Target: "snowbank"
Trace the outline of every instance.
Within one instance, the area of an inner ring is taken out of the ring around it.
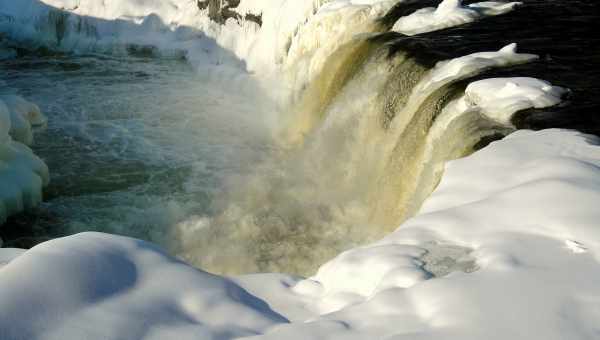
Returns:
[[[223,23],[214,22],[209,18],[208,9],[200,9],[196,1],[180,0],[128,0],[114,1],[92,0],[23,0],[0,3],[0,31],[20,45],[27,45],[33,48],[46,47],[63,51],[114,53],[138,53],[185,57],[201,72],[210,76],[212,80],[232,79],[242,83],[248,75],[261,75],[254,78],[276,98],[283,98],[300,90],[318,74],[333,51],[358,35],[372,33],[379,30],[376,21],[398,2],[394,0],[323,0],[309,1],[275,0],[270,1],[244,0],[234,8],[240,19],[230,18]],[[470,22],[491,15],[503,14],[512,10],[519,3],[484,2],[463,6],[457,0],[446,0],[437,8],[426,8],[398,20],[393,30],[410,34],[441,29]],[[14,46],[0,46],[4,58],[14,57]],[[248,14],[261,15],[262,26],[243,17]],[[286,79],[281,79],[281,71],[285,73]]]
[[[358,1],[340,0],[295,1],[291,0],[243,0],[234,10],[242,17],[238,20],[230,18],[223,24],[212,21],[208,15],[208,9],[200,9],[196,1],[180,0],[117,0],[22,0],[0,2],[0,31],[19,43],[34,47],[47,47],[64,51],[86,52],[91,51],[117,53],[139,48],[143,51],[165,55],[186,56],[191,63],[204,71],[210,67],[231,68],[238,72],[271,73],[285,61],[292,44],[301,35],[304,43],[324,41],[325,36],[330,43],[340,44],[350,36],[359,32],[363,24],[393,5],[393,0],[362,0]],[[245,14],[261,15],[263,26],[242,18]],[[11,57],[15,51],[5,48],[5,58]],[[345,16],[352,16],[354,20],[338,20]],[[302,43],[294,49],[306,50]],[[292,59],[297,59],[299,51],[294,51]],[[307,30],[311,30],[310,34],[301,34]],[[333,46],[324,45],[328,51]],[[340,25],[343,21],[349,25]],[[319,20],[311,19],[319,16]],[[307,22],[309,27],[303,28]]]
[[[553,106],[559,104],[564,96],[570,92],[566,89],[558,86],[553,86],[548,82],[533,78],[519,77],[515,78],[494,78],[477,81],[469,84],[465,92],[465,100],[468,106],[479,106],[486,116],[503,124],[508,125],[513,114],[521,110],[532,108],[543,108]]]
[[[518,2],[496,2],[490,1],[475,3],[465,6],[462,5],[460,0],[443,0],[437,8],[429,7],[418,10],[412,14],[401,18],[395,23],[391,30],[408,35],[414,35],[434,31],[465,24],[490,16],[501,15],[509,12],[522,3]]]
[[[3,340],[98,339],[231,339],[250,336],[256,339],[501,339],[597,339],[600,315],[600,229],[596,227],[600,217],[600,139],[566,130],[548,130],[539,132],[519,131],[464,159],[450,162],[439,186],[423,206],[419,214],[376,243],[346,251],[322,266],[314,277],[306,279],[279,274],[262,274],[225,278],[203,272],[173,258],[149,243],[117,236],[87,233],[47,242],[27,251],[0,248],[0,336]],[[391,2],[362,0],[314,1],[244,1],[239,13],[263,13],[264,26],[260,29],[255,23],[230,20],[223,26],[210,21],[192,1],[176,0],[87,1],[73,0],[25,0],[0,3],[0,30],[15,39],[40,46],[51,45],[68,50],[106,48],[129,44],[158,46],[165,50],[184,51],[192,63],[211,67],[226,64],[238,71],[265,72],[284,64],[306,64],[308,77],[318,69],[327,52],[354,35],[336,30],[337,15],[348,15],[356,25],[365,23]],[[16,97],[0,98],[0,219],[39,203],[42,186],[48,182],[47,166],[20,142],[30,143],[30,125],[45,122],[36,107]],[[485,79],[468,85],[464,96],[448,107],[453,110],[476,110],[491,119],[507,124],[512,113],[526,107],[544,107],[558,103],[566,90],[532,78]],[[409,101],[419,103],[418,97],[457,79],[462,79],[486,69],[532,61],[537,56],[517,53],[515,44],[494,52],[477,53],[440,63],[420,82]],[[461,7],[459,1],[444,1],[438,9],[424,9],[396,23],[406,34],[447,27],[510,10],[516,5],[487,2]],[[397,118],[395,125],[407,123]]]
[[[314,277],[305,280],[278,274],[259,274],[227,279],[201,272],[167,256],[150,244],[121,237],[89,233],[47,242],[21,254],[13,250],[0,250],[0,259],[9,263],[0,268],[0,327],[4,339],[160,339],[165,337],[227,339],[253,335],[256,339],[533,339],[595,339],[598,333],[600,289],[600,231],[596,225],[600,217],[597,203],[600,199],[600,139],[566,130],[546,130],[541,132],[519,131],[466,158],[451,162],[437,190],[426,202],[420,214],[377,243],[348,251],[324,265]]]
[[[31,249],[0,269],[2,279],[0,285],[0,333],[3,339],[167,339],[231,339],[263,333],[275,324],[282,323],[287,320],[271,310],[267,304],[248,293],[230,280],[200,271],[165,255],[153,245],[137,240],[98,234],[88,233],[48,242]]]
[[[44,162],[37,157],[25,144],[31,144],[33,140],[31,125],[41,125],[45,124],[45,119],[36,105],[28,102],[20,97],[12,95],[1,95],[0,100],[0,183],[2,190],[0,190],[0,224],[2,224],[8,216],[33,207],[40,203],[42,199],[42,187],[48,184],[49,178],[48,169]]]
[[[438,188],[426,202],[420,214],[379,242],[344,253],[322,267],[314,278],[297,283],[292,289],[298,304],[315,313],[308,323],[280,327],[266,338],[294,339],[311,338],[462,339],[592,339],[598,336],[598,326],[600,289],[596,283],[600,277],[600,232],[596,226],[600,213],[596,207],[600,194],[600,142],[597,138],[563,130],[547,130],[542,132],[519,131],[469,157],[451,162]],[[286,307],[290,306],[290,315],[298,314],[290,302],[275,309],[287,316]],[[251,290],[261,296],[264,289],[254,281]],[[276,306],[276,298],[265,293],[270,303]]]
[[[270,1],[244,0],[236,10],[241,16],[248,13],[262,15],[264,23],[262,30],[256,23],[242,19],[236,20],[232,18],[222,24],[212,21],[208,15],[208,9],[200,9],[196,1],[180,0],[127,0],[123,1],[89,0],[24,0],[14,2],[5,1],[0,4],[0,31],[19,43],[35,47],[43,46],[64,51],[85,52],[90,50],[109,53],[131,51],[133,45],[145,51],[165,55],[185,56],[197,67],[218,66],[235,68],[239,71],[257,72],[272,68],[274,60],[287,48],[287,42],[301,23],[317,9],[321,1],[290,1],[282,0]]]
[[[190,59],[200,65],[208,64],[212,65],[225,64],[234,68],[241,66],[234,53],[243,53],[243,47],[228,41],[231,35],[240,35],[234,43],[241,43],[249,40],[246,33],[251,33],[251,25],[227,25],[238,29],[224,36],[218,41],[212,37],[220,32],[220,26],[201,13],[194,1],[170,0],[165,1],[143,0],[139,1],[63,0],[24,0],[15,2],[3,2],[0,6],[0,30],[19,45],[33,48],[44,47],[62,51],[86,52],[91,51],[114,53],[138,52],[143,53],[153,53],[169,56],[180,56],[188,54]],[[227,48],[220,48],[219,43]]]

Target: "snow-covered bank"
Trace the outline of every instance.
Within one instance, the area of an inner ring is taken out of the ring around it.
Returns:
[[[169,214],[194,214],[159,199],[129,215],[128,206],[117,209],[114,199],[106,203],[91,195],[88,201],[121,218],[117,223],[127,229],[126,219],[135,216],[144,228],[146,220],[161,219],[183,246],[182,256],[208,262],[223,255],[211,269],[236,272],[288,268],[310,270],[343,249],[390,230],[372,222],[375,211],[396,230],[377,242],[348,250],[325,264],[309,279],[265,273],[233,277],[214,276],[181,262],[145,241],[90,232],[47,242],[30,250],[0,249],[0,340],[101,339],[423,339],[595,339],[599,336],[600,266],[600,241],[598,201],[600,197],[600,139],[566,130],[520,131],[466,158],[449,163],[440,184],[415,217],[399,226],[398,216],[412,216],[437,184],[445,161],[464,155],[512,130],[511,119],[515,111],[557,105],[568,90],[534,78],[485,78],[487,71],[536,60],[537,55],[517,53],[514,45],[478,50],[443,59],[423,46],[413,50],[401,43],[407,37],[393,32],[362,41],[358,34],[378,31],[372,22],[395,2],[366,0],[313,1],[244,1],[236,10],[240,13],[263,13],[264,24],[231,20],[220,26],[192,1],[118,1],[48,0],[44,2],[6,2],[14,13],[3,18],[13,38],[33,45],[46,43],[66,50],[117,47],[184,51],[190,62],[214,71],[222,66],[235,75],[277,71],[289,72],[291,82],[272,83],[272,92],[287,86],[300,92],[308,85],[315,85],[314,98],[307,89],[309,106],[300,108],[299,146],[248,175],[225,202],[223,215],[190,216],[190,220],[173,227]],[[154,94],[167,92],[161,87],[144,95],[130,95],[138,102],[149,100],[146,106],[125,106],[124,115],[156,104],[170,107],[166,115],[156,114],[154,130],[141,123],[133,130],[117,118],[109,126],[124,127],[122,135],[155,134],[182,142],[142,151],[177,158],[204,144],[217,144],[211,162],[189,157],[193,166],[161,173],[150,183],[143,173],[135,181],[192,190],[207,183],[203,178],[217,157],[231,157],[215,140],[193,138],[209,130],[222,129],[231,136],[246,134],[249,127],[236,113],[212,112],[223,124],[197,119],[206,130],[195,129],[196,106],[211,105],[212,97],[236,102],[231,86],[216,94],[190,87],[191,91],[173,91],[171,101]],[[18,100],[4,97],[8,107],[0,113],[0,192],[12,194],[0,208],[0,214],[12,213],[38,199],[35,189],[44,183],[44,168],[26,147],[10,138],[28,142],[28,123],[43,122],[32,104],[20,112]],[[448,0],[424,21],[441,19],[439,29],[511,7],[486,2],[481,12]],[[99,137],[121,147],[127,139],[114,138],[104,116],[94,125]],[[335,51],[356,47],[339,60],[334,57],[324,82],[313,84]],[[110,87],[130,96],[126,77],[111,80]],[[197,98],[202,91],[205,99],[172,106],[187,96]],[[118,164],[109,157],[105,171],[118,173]],[[142,196],[160,196],[166,191],[141,191]],[[137,72],[145,83],[154,72]],[[254,106],[249,99],[233,106]],[[119,183],[102,190],[120,190]],[[96,101],[112,99],[97,94]],[[191,191],[191,200],[203,195]],[[27,186],[22,198],[19,185]]]
[[[211,81],[247,88],[255,86],[258,81],[275,98],[287,98],[289,91],[297,90],[311,78],[333,50],[350,39],[355,34],[369,32],[368,26],[394,4],[395,0],[380,0],[358,1],[337,0],[331,1],[243,0],[234,9],[239,18],[230,18],[223,22],[215,22],[210,17],[209,9],[203,9],[196,1],[180,0],[155,1],[151,0],[128,0],[114,1],[92,0],[22,0],[0,2],[0,55],[4,58],[15,58],[17,47],[38,48],[79,53],[135,54],[184,57]],[[244,17],[248,15],[260,15],[262,26]],[[283,73],[289,73],[293,81],[284,78]],[[3,42],[1,38],[7,38],[10,42]],[[312,72],[306,75],[307,67]]]
[[[394,25],[392,30],[403,34],[412,35],[428,32],[465,24],[473,22],[489,16],[501,15],[509,12],[522,3],[518,2],[496,2],[490,1],[473,3],[463,7],[460,0],[443,0],[437,8],[430,7],[421,9],[407,16],[400,18]]]
[[[251,44],[257,29],[253,23],[228,24],[226,29],[210,21],[207,15],[203,15],[194,1],[171,0],[167,1],[105,1],[25,0],[14,2],[5,2],[0,5],[0,30],[10,41],[9,47],[25,47],[33,49],[40,47],[58,51],[82,53],[90,52],[111,53],[132,53],[155,54],[165,56],[186,56],[191,62],[199,67],[204,67],[222,65],[226,72],[243,71],[244,66],[240,59],[247,54],[248,46],[243,46],[244,43]]]
[[[0,95],[0,225],[11,215],[33,207],[40,203],[42,199],[42,187],[48,184],[49,178],[48,169],[44,162],[36,156],[26,145],[30,145],[33,141],[32,126],[37,126],[45,124],[45,118],[35,104],[29,102],[18,96],[12,95]]]
[[[70,0],[25,0],[16,2],[6,1],[0,4],[0,31],[21,45],[33,47],[46,47],[62,51],[87,52],[115,52],[124,51],[128,48],[135,50],[134,46],[165,55],[184,55],[197,67],[218,66],[237,67],[241,70],[260,71],[260,66],[271,67],[276,55],[286,48],[286,42],[301,23],[317,9],[321,2],[276,0],[267,4],[262,1],[244,0],[236,9],[237,13],[262,15],[265,24],[263,29],[256,23],[242,18],[238,20],[230,19],[223,24],[212,21],[207,9],[201,9],[196,1],[178,0],[157,1],[149,0],[136,1]]]
[[[33,46],[37,44],[67,51],[92,51],[122,47],[140,52],[182,50],[189,61],[209,76],[209,86],[221,85],[225,94],[237,92],[242,77],[252,89],[260,88],[257,95],[244,96],[249,107],[256,107],[266,96],[280,99],[279,92],[287,96],[273,105],[267,114],[252,111],[253,119],[276,127],[264,135],[276,135],[273,151],[248,174],[232,179],[210,212],[176,212],[177,219],[167,218],[162,227],[139,228],[169,240],[169,250],[196,265],[220,273],[282,271],[309,274],[320,264],[344,249],[379,238],[415,212],[438,182],[445,161],[471,153],[482,140],[487,141],[513,131],[508,121],[515,110],[552,105],[561,99],[535,105],[537,93],[523,102],[520,88],[502,90],[517,97],[496,98],[512,108],[487,107],[487,85],[474,88],[459,102],[452,101],[465,93],[464,87],[472,77],[484,78],[487,71],[535,61],[536,55],[517,52],[514,43],[502,49],[476,50],[455,57],[429,56],[436,53],[426,47],[412,51],[401,43],[406,36],[388,31],[392,25],[381,20],[390,13],[406,15],[418,9],[420,2],[388,1],[278,1],[269,3],[253,0],[233,1],[238,18],[230,17],[225,23],[196,2],[176,0],[164,1],[104,1],[26,0],[21,3],[0,7],[5,14],[4,29],[12,39]],[[103,228],[142,238],[124,223],[112,228],[101,220],[77,229]],[[439,8],[440,12],[469,11],[455,1],[445,1]],[[244,20],[243,15],[262,14],[262,25]],[[219,251],[226,244],[236,245],[225,254]],[[470,19],[477,20],[491,13],[492,9]]]
[[[15,58],[17,47],[44,48],[66,52],[130,53],[184,57],[201,72],[211,75],[211,81],[234,80],[229,82],[245,83],[248,75],[268,89],[271,97],[286,100],[293,96],[317,76],[332,53],[357,35],[386,31],[377,21],[391,8],[404,2],[395,0],[327,0],[303,1],[275,0],[267,2],[258,0],[243,0],[233,8],[235,16],[221,22],[212,21],[209,11],[195,1],[181,0],[156,1],[152,0],[131,1],[73,0],[22,0],[0,2],[0,58]],[[437,8],[425,8],[398,20],[393,30],[410,34],[438,30],[479,20],[488,16],[504,14],[513,10],[518,3],[480,2],[463,7],[458,0],[446,0]],[[261,16],[261,25],[244,17],[248,15]],[[9,38],[11,43],[2,42],[2,38]],[[279,83],[274,89],[272,83]]]
[[[260,274],[227,279],[201,272],[166,256],[156,247],[137,240],[98,234],[83,234],[48,242],[23,253],[15,250],[0,249],[0,259],[7,263],[0,268],[0,333],[3,339],[163,339],[168,336],[186,339],[231,339],[250,336],[257,339],[474,339],[595,339],[598,335],[600,288],[600,232],[596,225],[600,217],[596,204],[600,199],[600,141],[595,137],[564,130],[547,130],[539,132],[519,131],[466,158],[451,162],[439,187],[427,201],[420,214],[377,243],[348,251],[321,267],[316,277],[302,280],[278,274]]]

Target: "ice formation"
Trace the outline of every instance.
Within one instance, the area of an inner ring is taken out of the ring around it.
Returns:
[[[379,238],[395,228],[400,222],[416,213],[420,205],[437,184],[445,161],[469,154],[480,140],[498,134],[507,134],[513,129],[509,123],[489,118],[500,115],[510,118],[514,112],[501,107],[494,109],[486,106],[486,101],[468,102],[461,83],[492,69],[525,63],[537,59],[536,55],[517,53],[514,43],[497,51],[476,53],[437,63],[431,70],[400,53],[393,59],[389,58],[385,46],[374,51],[371,58],[355,68],[353,55],[333,55],[334,67],[328,66],[306,89],[303,97],[295,106],[281,135],[291,151],[257,167],[256,171],[235,186],[222,213],[211,217],[194,218],[177,226],[175,239],[180,240],[178,254],[186,260],[210,271],[229,273],[264,271],[290,271],[297,274],[311,274],[316,266],[350,245],[359,244],[362,240]],[[547,107],[557,103],[533,96],[532,101],[524,100],[528,93],[524,86],[505,99],[504,105],[523,109],[539,106]],[[344,79],[347,72],[353,72],[345,87],[336,88],[339,83],[328,79]],[[342,51],[362,48],[364,41],[356,40]],[[534,82],[537,87],[551,89],[550,84]],[[491,92],[482,88],[481,97],[486,99]],[[228,252],[219,251],[227,245]]]
[[[163,339],[168,336],[186,339],[231,339],[251,336],[256,339],[405,339],[482,339],[594,339],[598,333],[599,267],[600,235],[597,229],[600,168],[600,141],[595,137],[564,130],[547,130],[542,132],[519,131],[466,158],[451,162],[438,188],[426,202],[421,212],[381,241],[345,252],[323,266],[313,278],[301,279],[279,274],[256,274],[229,279],[207,274],[169,257],[152,245],[128,238],[89,233],[47,242],[26,252],[0,249],[0,262],[8,263],[0,267],[0,327],[4,339]],[[447,266],[449,274],[437,275],[440,266]],[[428,253],[437,253],[437,261],[429,263]]]
[[[443,0],[437,8],[424,8],[417,11],[410,15],[400,18],[394,25],[392,29],[397,32],[409,35],[414,35],[418,34],[466,24],[483,18],[487,16],[501,15],[511,11],[517,6],[521,4],[520,2],[496,2],[490,1],[475,3],[465,6],[462,5],[460,0]]]
[[[0,95],[0,99],[5,105],[9,113],[11,122],[9,133],[13,140],[20,142],[26,145],[31,145],[33,142],[33,134],[32,127],[38,127],[46,124],[46,117],[41,113],[39,108],[36,104],[26,101],[22,97],[15,95]]]
[[[557,87],[539,79],[519,77],[521,78],[495,78],[478,81],[469,84],[465,91],[465,99],[469,104],[481,107],[487,116],[504,124],[510,124],[510,119],[515,112],[525,109],[532,108],[542,108],[557,105],[568,92],[565,88]]]
[[[278,135],[289,154],[260,167],[244,183],[220,216],[187,221],[176,229],[182,257],[216,271],[233,272],[288,269],[304,273],[339,250],[340,234],[353,242],[368,238],[361,227],[367,224],[387,237],[346,251],[324,264],[309,278],[267,273],[226,277],[207,273],[169,256],[152,244],[124,237],[87,233],[49,241],[27,251],[0,248],[0,338],[8,340],[95,339],[319,339],[595,339],[599,333],[600,233],[596,225],[600,217],[600,139],[567,130],[515,131],[509,120],[516,111],[558,105],[568,90],[534,78],[484,78],[489,70],[534,61],[536,55],[517,53],[514,43],[496,51],[481,52],[426,64],[415,51],[403,51],[402,41],[376,35],[383,29],[374,21],[397,2],[369,0],[299,1],[242,0],[238,13],[262,13],[263,27],[252,21],[214,23],[194,1],[26,0],[0,3],[0,30],[20,44],[70,51],[95,51],[183,55],[200,70],[225,69],[216,76],[258,76],[294,106],[280,118],[285,127]],[[46,166],[22,143],[30,143],[30,125],[45,123],[37,108],[17,97],[2,97],[0,112],[0,219],[40,202],[42,186],[49,180]],[[422,9],[397,21],[394,30],[409,34],[441,29],[513,10],[517,3],[485,2],[462,6],[459,1],[444,0],[438,8]],[[513,133],[461,160],[445,162],[471,153],[481,139]]]
[[[42,199],[42,189],[49,181],[48,170],[44,162],[37,157],[25,144],[31,144],[33,140],[31,125],[41,125],[45,124],[45,118],[35,104],[28,102],[19,96],[11,95],[1,95],[0,100],[0,223],[1,225],[8,216],[33,207],[40,203]]]
[[[121,47],[132,53],[179,51],[203,73],[212,74],[211,80],[238,85],[244,76],[258,78],[265,91],[279,100],[282,108],[274,117],[278,142],[289,151],[258,165],[256,171],[232,186],[223,201],[229,202],[214,216],[193,216],[167,232],[173,240],[171,250],[183,258],[206,269],[223,273],[284,270],[306,274],[315,270],[317,265],[349,246],[383,236],[403,220],[413,215],[438,182],[445,161],[469,154],[481,140],[512,132],[510,118],[515,111],[560,103],[561,90],[538,80],[513,80],[501,91],[496,91],[500,81],[482,80],[465,87],[472,77],[484,77],[489,70],[530,62],[537,59],[536,55],[517,53],[515,43],[496,51],[475,53],[426,65],[419,54],[429,51],[407,51],[396,36],[377,34],[391,29],[378,20],[393,7],[405,4],[397,1],[280,1],[268,5],[260,1],[244,1],[234,8],[238,14],[262,14],[262,27],[255,22],[231,18],[222,25],[208,17],[206,11],[195,3],[172,0],[166,2],[80,1],[71,2],[26,0],[22,3],[4,6],[3,28],[12,39],[28,46],[44,46],[61,50],[118,52]],[[465,12],[482,14],[469,19],[476,20],[490,14],[502,14],[517,5],[485,2],[462,7],[458,1],[444,1],[436,11],[439,15]],[[233,244],[226,253],[218,251],[227,244]],[[403,18],[409,18],[424,11],[418,11]]]

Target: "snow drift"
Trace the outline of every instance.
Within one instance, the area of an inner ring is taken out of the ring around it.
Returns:
[[[595,137],[564,130],[549,130],[539,132],[519,131],[466,158],[451,162],[438,188],[425,203],[421,212],[381,241],[345,252],[323,266],[313,278],[303,279],[277,274],[258,274],[227,279],[202,272],[170,257],[148,243],[116,236],[88,233],[48,242],[24,252],[1,248],[0,287],[0,328],[3,339],[161,339],[168,337],[187,339],[231,339],[251,336],[257,339],[400,339],[417,337],[421,339],[594,339],[598,333],[599,268],[600,238],[596,222],[600,218],[596,203],[600,198],[600,141]]]

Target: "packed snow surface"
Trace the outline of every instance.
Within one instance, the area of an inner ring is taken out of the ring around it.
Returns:
[[[3,339],[163,339],[170,336],[185,339],[230,339],[251,336],[257,339],[559,339],[596,339],[599,333],[600,269],[600,230],[596,227],[600,214],[596,204],[600,199],[600,139],[566,130],[524,131],[515,133],[466,158],[451,162],[439,186],[417,215],[381,241],[345,252],[323,266],[314,277],[303,279],[277,274],[258,274],[227,279],[203,272],[167,256],[158,248],[142,241],[103,234],[87,233],[47,242],[28,251],[0,250],[0,261],[9,262],[0,268],[0,327]]]

